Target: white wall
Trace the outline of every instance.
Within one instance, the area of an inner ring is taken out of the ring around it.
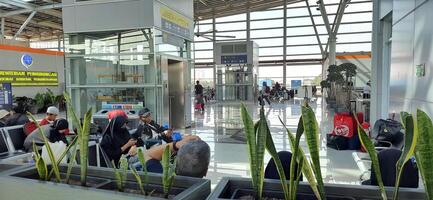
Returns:
[[[418,0],[414,1],[402,0],[394,0],[393,5],[392,49],[391,55],[390,92],[390,112],[399,112],[403,110],[413,112],[418,108],[425,110],[431,116],[433,116],[433,32],[433,28],[431,20],[433,19],[433,0]],[[415,65],[426,63],[426,75],[423,77],[415,77]]]
[[[64,67],[64,55],[59,56],[28,52],[24,52],[5,50],[0,50],[0,70],[13,70],[26,71],[26,69],[21,63],[21,58],[23,54],[29,54],[33,59],[33,63],[27,71],[35,71],[54,72],[58,73],[59,87],[49,87],[45,86],[37,87],[12,87],[13,95],[18,96],[22,96],[33,97],[39,92],[46,92],[46,88],[51,89],[54,93],[59,94],[63,93],[65,84]]]

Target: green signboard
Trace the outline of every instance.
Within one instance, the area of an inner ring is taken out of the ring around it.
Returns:
[[[56,72],[31,71],[20,71],[4,70],[0,70],[0,83],[11,83],[13,87],[18,87],[41,86],[58,86],[58,73]]]

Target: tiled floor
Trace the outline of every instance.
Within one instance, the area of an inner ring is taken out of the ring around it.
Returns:
[[[185,130],[185,132],[195,134],[199,136],[210,145],[211,151],[211,160],[207,177],[211,180],[214,187],[223,176],[231,176],[250,177],[248,163],[247,146],[242,140],[242,124],[240,114],[240,102],[226,103],[216,103],[207,105],[205,113],[195,112],[194,115],[195,127]],[[322,108],[321,98],[317,102],[311,104],[315,111],[317,120],[321,126],[320,149],[322,172],[325,182],[334,183],[360,184],[359,177],[361,173],[358,169],[351,155],[352,151],[338,151],[326,148],[326,133],[329,133],[332,128],[332,118],[333,114]],[[294,133],[296,132],[297,124],[300,117],[301,108],[299,104],[294,104],[292,100],[284,103],[276,103],[271,106],[265,106],[265,111],[272,134],[277,150],[290,150],[287,134],[279,120],[279,116],[285,122],[288,128]],[[259,110],[259,106],[251,103],[246,105],[254,120],[258,120]],[[308,152],[304,138],[301,138],[301,145],[306,152]],[[268,162],[270,155],[265,155],[265,162]]]

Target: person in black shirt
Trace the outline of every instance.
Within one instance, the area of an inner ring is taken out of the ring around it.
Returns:
[[[137,144],[137,139],[132,138],[129,132],[126,127],[127,119],[123,116],[118,115],[112,120],[110,122],[103,133],[103,137],[101,142],[101,146],[104,151],[112,162],[113,160],[117,167],[120,158],[122,154],[127,154],[131,156],[136,155],[137,151],[136,142]]]
[[[138,138],[142,139],[142,140],[146,146],[146,148],[149,148],[157,143],[161,143],[163,142],[168,143],[172,142],[172,137],[171,139],[172,131],[173,130],[161,126],[154,121],[151,116],[151,112],[148,108],[144,108],[139,111],[138,116],[139,114],[140,123],[134,135],[134,138]],[[138,145],[141,146],[143,145]]]
[[[196,96],[201,95],[203,95],[203,87],[198,80],[197,82],[196,80],[195,90],[195,94]]]
[[[6,122],[6,126],[10,126],[23,125],[30,121],[27,116],[26,114],[26,110],[24,107],[20,106],[16,106],[12,109],[13,113],[13,114],[9,116]]]

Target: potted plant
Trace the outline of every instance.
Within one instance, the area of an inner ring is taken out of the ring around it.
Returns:
[[[0,175],[0,180],[1,184],[0,191],[2,198],[7,199],[69,199],[71,200],[82,199],[164,199],[167,197],[174,199],[204,199],[210,194],[210,181],[205,179],[175,176],[172,164],[168,160],[170,153],[168,149],[164,154],[163,165],[164,171],[163,175],[132,170],[131,171],[124,167],[120,169],[103,168],[89,167],[87,160],[89,135],[91,116],[91,108],[87,111],[81,124],[72,108],[69,96],[64,94],[67,104],[68,113],[73,125],[77,130],[77,136],[73,138],[66,150],[60,155],[58,159],[54,156],[47,139],[39,128],[46,145],[49,158],[49,160],[44,160],[39,154],[34,144],[35,152],[34,150],[35,165],[10,171]],[[67,154],[71,155],[68,165],[61,165],[60,162]],[[75,160],[76,156],[80,156],[80,166],[75,165]],[[139,157],[140,162],[145,166],[144,157]],[[119,191],[118,184],[119,180],[123,191]]]
[[[420,168],[426,187],[426,194],[423,189],[403,188],[397,191],[390,187],[376,186],[354,185],[324,184],[320,170],[319,148],[318,144],[319,140],[319,128],[313,111],[308,105],[302,106],[302,113],[298,124],[298,128],[295,136],[287,129],[292,152],[290,176],[290,180],[285,180],[285,175],[280,161],[277,155],[262,107],[259,121],[254,125],[244,106],[241,107],[241,112],[248,144],[251,173],[252,179],[242,178],[234,178],[226,177],[222,179],[208,199],[267,199],[271,198],[291,200],[296,199],[383,199],[390,198],[398,194],[400,199],[424,199],[428,196],[431,200],[432,174],[432,170],[427,166],[433,166],[431,157],[426,156],[433,154],[433,150],[427,144],[433,140],[433,126],[430,119],[425,115],[418,117],[418,124],[423,124],[423,126],[418,126],[419,137],[413,137],[418,139],[418,145],[415,149],[416,142],[408,142],[413,140],[408,139],[407,152],[403,154],[401,164],[403,165],[414,151],[417,156],[417,162],[420,162]],[[266,149],[274,160],[280,176],[280,180],[265,180],[263,177],[263,159],[264,149]],[[299,142],[302,135],[305,135],[310,156],[309,160],[304,152],[299,146]],[[359,136],[369,149],[374,148],[364,132]],[[308,182],[299,182],[299,176],[302,173]],[[371,153],[374,164],[378,157],[374,157],[375,153]],[[423,139],[420,146],[420,139],[422,134]],[[298,170],[293,166],[298,165]],[[375,170],[378,165],[376,161]]]
[[[350,100],[352,95],[353,85],[353,77],[356,76],[356,71],[357,67],[352,63],[345,63],[338,65],[330,65],[327,71],[328,71],[327,78],[320,83],[322,88],[327,90],[327,96],[325,99],[329,105],[333,108],[337,108],[342,111],[346,111],[350,110]]]

